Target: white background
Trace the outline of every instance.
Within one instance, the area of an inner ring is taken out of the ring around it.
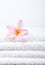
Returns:
[[[0,0],[0,25],[2,26],[11,25],[9,24],[16,25],[16,24],[21,18],[23,21],[25,26],[30,27],[36,27],[34,26],[39,27],[45,27],[45,0]]]
[[[24,27],[29,29],[30,31],[30,35],[35,36],[37,37],[35,38],[39,37],[43,38],[44,37],[45,39],[45,0],[0,0],[0,40],[5,38],[7,34],[7,30],[6,26],[9,25],[15,25],[16,26],[18,21],[21,19],[22,21],[23,19]]]

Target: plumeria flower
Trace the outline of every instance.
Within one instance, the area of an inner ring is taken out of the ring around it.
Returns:
[[[27,30],[22,28],[23,27],[23,23],[22,20],[19,20],[17,27],[11,26],[7,26],[7,27],[9,31],[8,38],[13,39],[17,40],[15,41],[20,41],[23,37],[24,36],[28,35],[28,31]]]

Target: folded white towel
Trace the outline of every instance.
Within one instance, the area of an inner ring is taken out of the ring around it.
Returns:
[[[28,65],[32,64],[33,65],[33,64],[37,65],[35,64],[39,65],[37,64],[41,65],[45,65],[45,59],[43,58],[11,58],[7,57],[5,58],[0,58],[0,64],[9,64],[7,65],[12,64],[18,64],[16,65],[20,64],[18,65],[24,64],[28,64],[26,65],[30,64]]]
[[[45,27],[30,27],[29,29],[28,27],[29,33],[29,35],[25,37],[22,38],[24,39],[20,40],[26,42],[29,41],[27,42],[34,41],[45,41]],[[7,26],[3,27],[5,26],[1,27],[0,28],[0,42],[3,41],[1,42],[8,41],[6,42],[11,41],[9,42],[14,41],[16,40],[11,39],[10,41],[7,37],[8,31],[6,27]]]
[[[27,50],[29,51],[25,50],[27,51],[22,50],[24,51],[20,50],[21,51],[15,50],[11,50],[13,51],[0,51],[0,57],[3,57],[1,58],[5,57],[9,57],[10,59],[10,57],[15,58],[45,58],[45,51],[33,51],[35,50],[31,51],[33,50]]]
[[[45,51],[45,42],[0,42],[0,50],[40,50]]]

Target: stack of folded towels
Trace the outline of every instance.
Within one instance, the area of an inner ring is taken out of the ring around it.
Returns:
[[[13,41],[6,39],[3,38],[3,40],[0,40],[0,64],[6,64],[9,65],[7,64],[13,65],[13,64],[17,65],[15,64],[20,65],[34,65],[32,64],[39,65],[37,64],[41,65],[45,64],[45,28],[39,28],[41,27],[37,28],[32,27],[31,29],[30,27],[31,32],[30,30],[30,36],[29,34],[28,38],[24,38],[22,41],[18,42],[16,42],[12,40]]]

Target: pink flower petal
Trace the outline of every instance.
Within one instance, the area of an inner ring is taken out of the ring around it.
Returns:
[[[22,33],[21,33],[23,36],[28,35],[28,31],[24,29],[22,29]]]
[[[21,35],[17,35],[19,36],[15,36],[15,40],[17,41],[21,41],[22,37]]]
[[[23,27],[23,23],[22,20],[19,20],[17,27],[19,29],[21,29]]]
[[[8,30],[11,32],[13,32],[15,29],[15,27],[11,26],[7,26]]]
[[[16,36],[14,34],[10,33],[9,33],[7,37],[11,39],[12,39]]]

